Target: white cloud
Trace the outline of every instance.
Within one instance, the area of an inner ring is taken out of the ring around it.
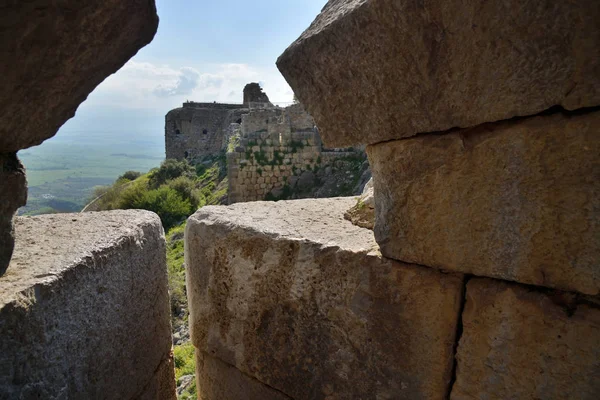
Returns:
[[[88,100],[86,106],[100,107],[104,106],[119,107],[125,109],[153,109],[164,114],[186,100],[228,102],[241,103],[243,86],[250,82],[260,82],[266,92],[273,102],[291,102],[293,93],[275,66],[268,68],[259,68],[244,64],[227,64],[207,65],[200,68],[193,66],[179,66],[159,65],[131,60],[119,71],[105,80],[92,94]]]
[[[176,96],[181,95],[187,95],[193,92],[193,91],[199,84],[201,75],[197,70],[188,67],[180,68],[176,81],[165,84],[159,84],[153,91],[154,94],[160,97]]]

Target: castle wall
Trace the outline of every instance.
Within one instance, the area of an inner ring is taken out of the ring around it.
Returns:
[[[229,124],[240,120],[243,110],[242,106],[214,103],[184,103],[183,107],[170,111],[165,118],[165,140],[166,158],[195,160],[195,158],[217,153],[222,150],[225,131]]]
[[[175,399],[175,381],[172,355],[170,314],[165,255],[165,242],[161,221],[155,213],[138,210],[93,213],[44,215],[36,217],[18,217],[15,222],[17,238],[14,254],[6,274],[0,277],[0,399]]]
[[[323,173],[327,168],[337,160],[354,157],[364,153],[360,151],[336,151],[324,149],[312,118],[299,103],[284,109],[275,108],[250,111],[242,117],[239,140],[229,146],[227,155],[229,190],[229,203],[243,202],[270,199],[289,198],[293,194],[298,197],[312,197],[310,189],[319,184],[319,172]],[[298,192],[305,192],[304,196]]]

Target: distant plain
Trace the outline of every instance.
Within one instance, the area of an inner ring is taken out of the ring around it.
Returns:
[[[40,145],[20,151],[18,154],[27,171],[28,188],[28,198],[27,205],[19,210],[19,214],[33,215],[54,212],[79,212],[91,198],[95,187],[101,185],[108,185],[125,172],[131,170],[144,172],[159,166],[164,157],[164,138],[161,132],[140,132],[60,131],[57,135]]]

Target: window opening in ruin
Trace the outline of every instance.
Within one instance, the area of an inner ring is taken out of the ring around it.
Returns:
[[[184,158],[186,158],[187,159],[189,155],[188,151],[185,151],[184,154]]]
[[[207,129],[203,129],[203,131],[202,131],[205,136],[208,132]]]
[[[180,130],[178,129],[175,130],[176,135],[179,135],[180,134]]]
[[[242,121],[240,117],[236,122],[237,124],[241,124]]]

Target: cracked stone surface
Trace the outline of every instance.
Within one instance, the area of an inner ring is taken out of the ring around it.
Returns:
[[[467,285],[465,310],[462,317],[463,331],[457,351],[457,378],[450,398],[454,400],[471,399],[546,399],[551,400],[572,399],[593,400],[600,397],[600,307],[596,299],[595,304],[571,293],[555,291],[540,292],[534,288],[490,279],[476,278],[470,280]]]
[[[557,113],[490,124],[440,135],[426,135],[368,146],[367,150],[374,178],[376,211],[375,234],[383,255],[394,259],[432,267],[594,295],[600,293],[600,164],[600,111],[571,114]]]
[[[452,373],[455,338],[463,286],[462,275],[442,273],[434,269],[400,263],[380,257],[372,231],[356,226],[344,219],[344,212],[356,203],[356,197],[343,198],[241,203],[230,206],[206,206],[189,218],[186,229],[186,267],[192,341],[197,349],[234,367],[243,373],[295,399],[441,399],[446,396]],[[221,376],[224,386],[229,378]]]
[[[154,0],[89,0],[82,2],[75,0],[63,0],[57,3],[44,0],[26,1],[10,2],[10,6],[0,5],[0,48],[3,58],[0,68],[2,87],[0,98],[0,118],[5,121],[0,128],[0,152],[13,152],[38,144],[54,135],[60,126],[75,114],[77,108],[87,97],[90,92],[108,76],[120,68],[144,46],[152,40],[157,29],[158,21]]]
[[[218,359],[200,351],[196,351],[197,391],[198,389],[199,399],[214,400],[232,400],[236,399],[253,400],[292,400],[291,398],[280,392],[244,374],[234,367]]]
[[[13,258],[7,271],[0,279],[0,398],[41,398],[45,399],[88,398],[132,399],[139,398],[175,399],[175,384],[171,350],[171,337],[164,234],[160,220],[156,214],[147,211],[131,210],[75,214],[57,214],[34,217],[17,217],[15,221],[17,239]]]
[[[277,60],[278,67],[300,100],[315,119],[324,143],[331,148],[375,143],[412,136],[418,133],[442,131],[457,127],[471,127],[482,123],[535,114],[556,105],[572,110],[600,105],[600,59],[597,55],[600,44],[600,7],[597,0],[562,1],[544,0],[525,2],[518,0],[494,1],[433,0],[428,1],[392,0],[330,0],[312,24]]]

